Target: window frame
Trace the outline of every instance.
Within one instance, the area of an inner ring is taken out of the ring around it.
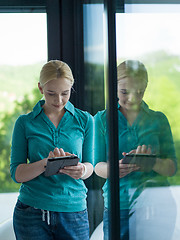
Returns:
[[[109,156],[111,160],[110,163],[110,181],[111,186],[110,197],[112,204],[110,209],[111,211],[110,221],[111,233],[110,239],[121,239],[117,237],[120,222],[118,221],[119,217],[116,213],[119,213],[119,183],[119,174],[117,165],[118,161],[118,145],[117,128],[118,128],[116,99],[115,98],[117,92],[116,89],[117,76],[116,67],[115,20],[115,12],[124,12],[124,4],[179,4],[179,0],[103,0],[84,0],[53,0],[53,5],[51,0],[7,0],[0,0],[0,13],[47,13],[47,22],[48,54],[48,60],[55,59],[59,59],[68,63],[72,69],[75,80],[75,89],[78,94],[73,94],[71,100],[76,107],[85,110],[84,102],[83,100],[85,96],[84,83],[84,69],[83,28],[83,3],[105,3],[105,14],[106,22],[105,27],[107,31],[107,38],[108,42],[107,49],[106,75],[107,85],[109,90],[108,95],[108,104],[107,108],[109,128],[111,134],[109,136]]]

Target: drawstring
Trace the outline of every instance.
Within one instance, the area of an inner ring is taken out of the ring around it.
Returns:
[[[45,221],[45,216],[47,213],[47,224],[50,225],[50,212],[45,210],[41,210],[42,212],[42,221]]]
[[[41,210],[42,212],[42,221],[45,221],[45,210]]]
[[[51,212],[47,211],[47,222],[49,226],[50,224],[50,213]]]

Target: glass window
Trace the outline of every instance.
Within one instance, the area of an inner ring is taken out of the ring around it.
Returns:
[[[143,99],[144,101],[141,107],[141,111],[135,118],[131,115],[134,120],[126,126],[128,133],[127,144],[131,144],[128,151],[132,150],[139,146],[146,145],[150,147],[151,153],[156,154],[156,162],[152,166],[146,173],[146,168],[142,171],[138,171],[128,177],[129,204],[130,202],[129,229],[130,239],[146,240],[153,239],[177,239],[179,235],[178,221],[179,217],[178,211],[179,187],[179,170],[176,165],[180,155],[180,129],[179,125],[180,117],[180,111],[179,104],[180,100],[179,93],[180,86],[179,81],[180,52],[179,47],[180,36],[177,30],[177,24],[180,19],[180,5],[176,4],[169,5],[157,4],[125,4],[125,13],[116,13],[117,61],[118,65],[124,61],[133,69],[138,68],[138,61],[144,64],[148,73],[148,84],[142,89],[138,85],[140,81],[140,75],[138,80],[134,77],[125,78],[123,82],[119,76],[118,86],[120,95],[133,96],[133,101],[137,100],[137,94],[135,97],[135,89],[139,90],[145,90]],[[141,149],[141,154],[143,151],[147,154],[147,151]],[[127,91],[123,93],[122,87]],[[176,173],[173,168],[177,168]],[[144,164],[147,168],[148,163]],[[149,114],[146,120],[147,113]]]
[[[83,5],[83,17],[84,21],[83,26],[84,34],[83,32],[84,42],[84,66],[85,96],[85,109],[94,115],[100,110],[104,110],[105,106],[104,93],[104,50],[103,27],[103,16],[104,4],[95,4],[88,1],[89,3]],[[90,228],[90,234],[92,234],[94,230],[98,225],[100,230],[102,227],[103,210],[103,206],[102,187],[105,180],[95,174],[93,174],[90,178],[86,180],[86,184],[88,188],[88,209]],[[95,235],[93,239],[95,239],[99,236]]]
[[[83,6],[84,32],[83,37],[84,35],[84,62],[85,84],[86,97],[85,100],[86,104],[85,105],[87,110],[93,114],[95,114],[98,110],[103,109],[105,104],[104,99],[104,53],[103,30],[103,11],[104,7],[103,4],[84,4]]]
[[[12,216],[14,206],[20,185],[14,183],[10,176],[9,170],[10,158],[10,151],[11,137],[14,123],[17,117],[21,114],[29,112],[32,108],[34,104],[41,96],[37,90],[37,86],[40,70],[42,66],[47,60],[47,36],[46,13],[2,13],[0,16],[0,29],[1,33],[0,44],[0,82],[1,86],[0,91],[0,156],[0,202],[1,210],[0,223],[6,220]]]

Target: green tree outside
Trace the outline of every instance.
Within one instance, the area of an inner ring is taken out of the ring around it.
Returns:
[[[149,81],[147,90],[144,98],[151,109],[161,111],[167,116],[170,123],[175,144],[177,158],[179,164],[180,154],[180,129],[179,125],[180,119],[180,109],[179,105],[180,101],[180,85],[179,81],[180,69],[180,58],[176,56],[171,56],[163,52],[158,52],[142,58],[142,62],[146,65],[149,75]],[[30,83],[27,79],[25,89],[27,90],[23,97],[19,98],[13,104],[12,110],[7,107],[0,112],[0,192],[9,192],[18,191],[20,184],[15,184],[11,178],[9,169],[10,161],[11,141],[14,123],[20,114],[26,114],[32,110],[34,106],[42,97],[37,87],[37,78],[35,75],[33,81],[35,87],[31,90],[27,89]],[[101,65],[86,64],[86,71],[91,71],[86,73],[89,78],[92,78],[92,71],[94,74],[93,84],[92,82],[90,91],[94,93],[95,100],[92,98],[92,102],[97,100],[99,107],[105,104],[98,101],[103,101],[102,96],[98,97],[98,90],[101,84],[103,85],[103,66]],[[169,181],[172,185],[180,185],[180,171],[178,168],[176,175],[170,178]],[[11,91],[20,92],[20,89],[15,87],[15,84]],[[40,69],[40,63],[36,69]],[[26,67],[26,73],[28,76],[28,71]],[[5,82],[9,82],[8,78]]]

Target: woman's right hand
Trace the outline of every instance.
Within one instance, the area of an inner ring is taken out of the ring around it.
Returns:
[[[131,153],[138,154],[151,154],[152,153],[151,148],[150,146],[142,145],[143,146],[139,145],[137,148],[137,149],[132,150],[127,154],[133,154]]]
[[[16,170],[15,177],[16,181],[19,182],[26,182],[31,180],[35,178],[44,172],[46,167],[48,158],[50,158],[62,156],[73,155],[67,152],[63,152],[65,151],[61,148],[60,149],[56,148],[53,151],[49,152],[49,153],[48,157],[38,161],[31,163],[19,164]]]
[[[65,151],[61,148],[56,148],[52,151],[50,151],[48,158],[52,158],[56,157],[67,156],[74,155],[69,153],[70,152],[63,152]]]

